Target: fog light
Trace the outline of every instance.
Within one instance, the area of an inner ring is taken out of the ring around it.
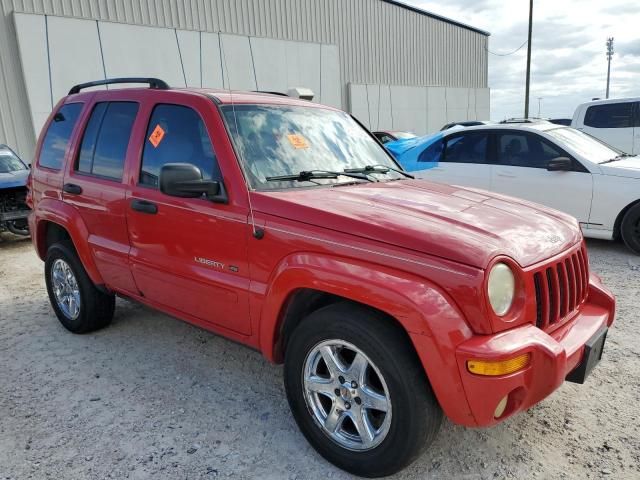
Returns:
[[[510,359],[502,361],[469,360],[467,362],[467,368],[469,372],[479,375],[490,376],[497,376],[509,374],[524,369],[529,364],[530,358],[529,352]]]
[[[508,400],[508,395],[504,397],[503,397],[498,404],[494,412],[494,418],[498,419],[499,418],[504,414],[507,404]]]

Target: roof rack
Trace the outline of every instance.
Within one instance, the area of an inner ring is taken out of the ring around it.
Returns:
[[[115,78],[100,80],[79,84],[74,86],[70,89],[68,94],[70,95],[79,93],[83,89],[96,86],[129,83],[142,83],[149,84],[149,88],[166,90],[170,88],[168,84],[164,81],[156,78],[136,77],[124,77],[122,78]]]
[[[286,93],[275,91],[270,91],[258,90],[254,90],[253,93],[269,94],[273,95],[284,96],[290,96]]]

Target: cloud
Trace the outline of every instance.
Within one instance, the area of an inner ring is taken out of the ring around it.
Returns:
[[[541,115],[550,117],[571,116],[577,105],[594,97],[604,97],[606,82],[606,69],[605,42],[609,36],[615,37],[615,54],[612,62],[611,91],[613,97],[640,95],[637,79],[640,75],[640,33],[637,28],[640,23],[640,3],[636,0],[568,0],[536,0],[534,6],[530,110],[537,114],[538,97],[543,97]],[[451,0],[444,2],[433,0],[409,0],[413,5],[491,32],[489,51],[496,53],[511,53],[526,40],[528,27],[528,1],[476,0]],[[493,119],[523,115],[526,54],[526,46],[510,56],[489,55],[489,85],[491,89],[491,110]]]

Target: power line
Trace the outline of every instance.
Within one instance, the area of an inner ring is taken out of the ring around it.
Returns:
[[[490,54],[497,56],[508,56],[516,53],[524,47],[528,42],[528,40],[525,40],[518,48],[511,52],[502,54],[503,53],[498,53],[490,51],[489,49],[485,47],[485,50]]]

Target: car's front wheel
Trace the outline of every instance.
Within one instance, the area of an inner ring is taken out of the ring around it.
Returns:
[[[285,384],[290,406],[301,431],[316,450],[334,464],[354,474],[369,477],[386,476],[398,471],[413,461],[425,446],[434,439],[441,424],[442,413],[407,336],[387,318],[373,311],[346,303],[339,303],[318,310],[302,321],[288,342],[285,359]]]
[[[623,240],[629,249],[630,249],[635,253],[640,255],[640,202],[628,210],[623,218],[621,225],[621,235]]]

